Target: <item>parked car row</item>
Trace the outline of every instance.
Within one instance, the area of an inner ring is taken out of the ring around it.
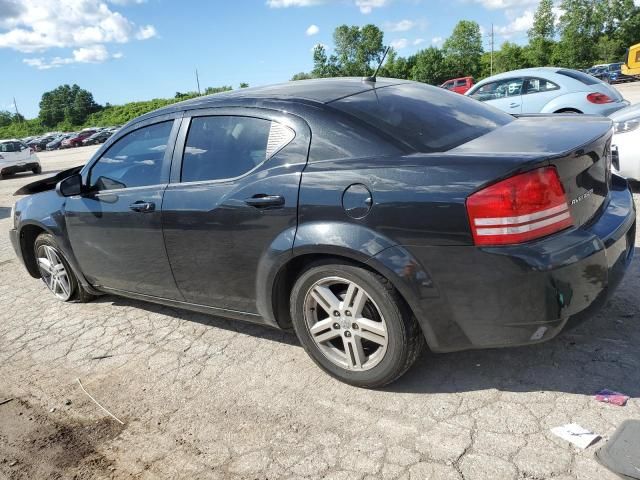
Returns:
[[[76,147],[103,143],[121,127],[119,126],[113,126],[111,127],[93,127],[84,129],[78,132],[49,132],[43,135],[35,137],[27,137],[20,140],[34,151],[52,150]]]
[[[585,72],[605,82],[610,84],[636,81],[635,77],[629,75],[625,75],[622,71],[623,62],[594,66],[586,70]]]

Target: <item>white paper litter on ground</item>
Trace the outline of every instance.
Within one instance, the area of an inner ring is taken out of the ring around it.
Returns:
[[[600,435],[593,433],[577,424],[567,424],[562,426],[552,428],[551,432],[561,438],[570,442],[583,449],[588,447],[600,439]]]

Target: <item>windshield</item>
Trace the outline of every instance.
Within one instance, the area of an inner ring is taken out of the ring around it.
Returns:
[[[388,133],[415,151],[428,153],[446,151],[483,135],[514,120],[510,115],[472,99],[431,86],[413,83],[407,83],[367,91],[334,101],[330,105],[359,119],[379,130]]]

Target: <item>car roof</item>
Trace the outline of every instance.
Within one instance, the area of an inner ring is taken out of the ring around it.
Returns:
[[[559,67],[537,67],[535,68],[530,68],[515,70],[494,75],[483,80],[479,83],[483,84],[492,81],[504,79],[521,76],[532,76],[548,74],[554,74],[563,69]]]
[[[146,114],[133,120],[136,122],[158,115],[171,113],[177,111],[218,106],[235,106],[245,104],[251,101],[278,100],[319,103],[325,104],[335,100],[377,88],[411,82],[407,80],[393,79],[378,77],[375,82],[366,81],[359,77],[342,77],[293,81],[272,85],[247,88],[198,97],[170,105]]]
[[[13,138],[14,139],[4,139],[0,140],[0,143],[14,142],[18,142],[22,143],[22,140],[17,139]]]

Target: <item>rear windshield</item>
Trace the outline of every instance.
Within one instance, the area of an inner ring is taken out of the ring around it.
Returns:
[[[586,85],[593,85],[601,83],[601,81],[594,77],[588,74],[574,70],[562,69],[557,71],[558,74],[566,76],[577,80]],[[596,70],[594,73],[598,72]]]
[[[456,93],[451,93],[431,86],[419,84],[401,84],[368,91],[340,99],[330,104],[336,108],[351,115],[392,136],[413,150],[426,153],[447,151],[483,135],[514,120],[511,116],[490,106]]]

